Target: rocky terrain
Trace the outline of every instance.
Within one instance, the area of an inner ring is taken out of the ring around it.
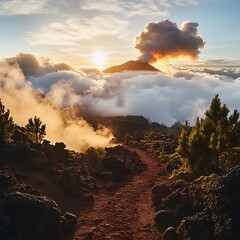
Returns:
[[[15,133],[13,142],[0,144],[0,223],[1,221],[0,233],[1,239],[60,239],[64,240],[73,239],[74,234],[76,229],[77,217],[82,211],[90,211],[94,204],[95,200],[95,195],[100,191],[112,191],[117,189],[131,180],[133,176],[141,172],[146,167],[137,154],[121,146],[103,149],[97,149],[91,148],[84,153],[77,153],[66,149],[65,143],[58,143],[51,145],[49,141],[44,140],[42,144],[35,144],[26,139],[20,128]]]
[[[53,144],[46,140],[39,144],[34,143],[27,138],[22,128],[16,127],[12,142],[8,143],[0,142],[0,239],[7,240],[46,240],[50,239],[71,240],[143,240],[147,239],[156,240],[235,240],[240,239],[239,211],[240,193],[240,168],[237,163],[239,156],[235,150],[231,155],[222,154],[220,159],[234,155],[234,167],[230,167],[225,171],[203,175],[197,177],[189,173],[181,172],[182,158],[175,152],[179,142],[177,135],[160,125],[151,124],[146,129],[141,131],[137,130],[125,135],[125,142],[108,148],[89,148],[86,152],[82,153],[67,150],[65,144],[60,142]],[[140,122],[145,122],[143,118],[128,117],[127,121],[132,120]],[[179,128],[178,124],[174,128],[175,132]],[[156,131],[150,131],[154,126]],[[176,170],[178,174],[176,179]]]
[[[168,185],[164,184],[156,185],[152,190],[152,201],[156,212],[154,220],[158,227],[161,231],[166,230],[162,239],[177,239],[186,240],[184,239],[194,240],[198,239],[201,240],[206,239],[213,240],[217,239],[221,240],[226,239],[240,239],[239,212],[239,200],[240,196],[239,192],[240,184],[240,168],[236,167],[222,176],[212,175],[208,177],[203,177],[196,181],[189,183],[176,183]],[[167,237],[171,235],[176,237]]]

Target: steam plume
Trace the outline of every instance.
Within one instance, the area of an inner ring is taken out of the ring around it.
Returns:
[[[178,28],[177,24],[169,20],[165,20],[158,23],[152,22],[147,25],[145,30],[136,38],[136,43],[135,48],[139,50],[141,54],[138,60],[149,63],[155,62],[159,60],[165,60],[182,57],[189,58],[193,60],[197,59],[200,52],[199,49],[204,47],[205,44],[202,38],[198,33],[197,28],[199,24],[195,22],[183,22],[181,28]]]
[[[48,97],[45,97],[34,90],[32,86],[31,82],[27,81],[17,64],[13,65],[9,65],[6,61],[0,63],[0,95],[3,103],[10,111],[15,122],[21,126],[25,126],[30,117],[39,116],[44,124],[45,122],[47,126],[47,134],[46,138],[54,143],[57,142],[62,141],[66,144],[68,148],[80,151],[84,151],[91,146],[96,147],[105,147],[109,145],[109,141],[112,137],[111,132],[105,128],[100,128],[96,131],[83,119],[74,117],[74,109],[69,105],[65,108],[59,108],[53,105]]]

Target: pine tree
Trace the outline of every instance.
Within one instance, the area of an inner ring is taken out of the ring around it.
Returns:
[[[221,153],[229,151],[233,148],[240,145],[240,115],[238,111],[234,110],[233,114],[228,117],[230,111],[226,104],[222,104],[217,94],[212,101],[210,107],[205,114],[205,119],[201,119],[201,122],[198,117],[196,123],[190,134],[187,134],[187,124],[183,129],[179,139],[179,144],[177,150],[180,156],[187,159],[188,163],[194,174],[198,174],[205,173],[213,171],[218,171],[220,167],[219,161]]]
[[[189,140],[190,130],[188,121],[186,121],[184,126],[183,127],[178,140],[178,144],[177,151],[181,157],[187,158],[189,155],[189,148],[188,144]]]
[[[0,100],[0,141],[5,142],[10,142],[12,137],[14,133],[15,124],[14,123],[12,117],[10,117],[10,111],[7,109],[5,112],[5,107],[2,103],[1,98]]]
[[[229,117],[229,131],[228,136],[229,140],[229,144],[231,147],[235,147],[240,145],[240,119],[240,115],[238,111],[239,110],[234,110],[233,114]]]
[[[210,170],[211,166],[210,150],[208,146],[208,141],[207,137],[203,134],[202,129],[202,121],[200,121],[197,117],[196,123],[190,134],[189,139],[189,149],[188,162],[190,167],[195,175],[199,175],[206,171]]]
[[[46,134],[46,124],[42,124],[41,119],[35,116],[33,120],[31,117],[28,121],[28,124],[25,126],[28,137],[35,143],[41,143],[43,139]]]

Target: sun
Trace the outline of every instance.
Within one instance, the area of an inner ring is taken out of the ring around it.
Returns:
[[[99,50],[92,53],[92,62],[96,68],[101,69],[105,68],[106,66],[106,53],[102,51]]]

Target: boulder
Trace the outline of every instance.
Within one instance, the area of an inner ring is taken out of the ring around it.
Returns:
[[[193,216],[184,218],[181,222],[178,228],[178,232],[182,240],[187,240],[185,239],[194,240],[208,240],[223,239],[221,238],[215,238],[214,228],[214,224],[210,216],[209,216],[203,212],[201,212]]]
[[[165,198],[171,193],[171,189],[165,184],[160,184],[162,185],[155,185],[152,189],[152,200],[153,206],[154,206],[156,210],[160,210],[162,206],[162,199]]]
[[[222,176],[217,177],[210,185],[204,195],[203,194],[204,201],[207,206],[208,210],[213,217],[214,215],[213,219],[215,226],[215,231],[216,239],[240,239],[240,168],[239,166],[230,170],[229,172]]]
[[[14,180],[15,179],[11,176],[6,174],[0,174],[0,193],[3,191],[5,191],[10,187]]]
[[[1,236],[6,236],[9,232],[11,228],[11,221],[6,211],[4,211],[1,207],[0,210],[0,238],[1,240]]]
[[[170,227],[168,228],[164,231],[163,238],[161,239],[166,240],[180,240],[179,236],[175,228],[174,227]]]
[[[58,161],[59,162],[63,162],[67,161],[69,157],[69,153],[68,152],[65,148],[66,148],[66,145],[62,142],[57,142],[53,148],[53,150],[55,154]]]
[[[167,196],[166,198],[162,199],[162,205],[164,209],[167,209],[175,212],[179,214],[178,215],[183,217],[186,216],[191,215],[195,213],[195,209],[194,200],[192,196],[190,194],[178,191],[174,191],[174,192]]]
[[[114,172],[123,173],[128,171],[128,170],[123,162],[119,160],[114,157],[106,157],[102,159],[102,167],[105,171],[106,170]]]
[[[171,211],[165,210],[159,210],[155,215],[154,220],[156,224],[159,229],[164,229],[173,226],[177,226],[179,221],[179,216],[175,213]]]
[[[40,148],[39,150],[39,146],[35,144],[34,145],[24,144],[26,143],[22,144],[18,143],[19,144],[14,144],[11,149],[10,154],[9,154],[12,160],[16,161],[20,161],[29,166],[37,170],[40,170],[45,167],[48,161],[44,153]]]
[[[63,240],[72,240],[74,236],[74,232],[76,227],[77,218],[74,215],[67,213],[63,215],[58,206],[54,201],[46,199],[45,197],[38,196],[16,192],[8,195],[4,200],[3,207],[10,219],[14,228],[20,229],[22,234],[26,239],[43,240],[50,240],[54,239]]]

